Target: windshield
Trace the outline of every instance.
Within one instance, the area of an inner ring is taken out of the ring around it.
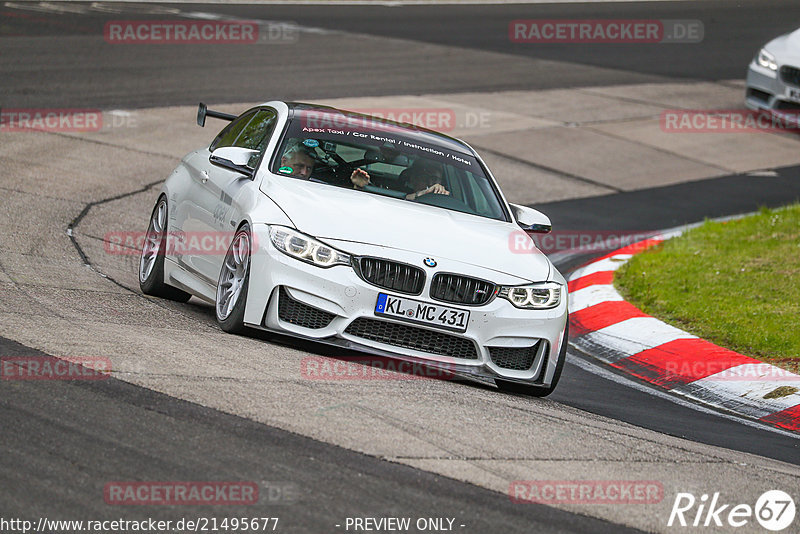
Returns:
[[[363,115],[315,110],[300,110],[290,122],[273,163],[272,173],[353,189],[365,193],[385,196],[500,220],[506,220],[500,199],[477,159],[457,149],[459,145],[451,139],[390,124]]]

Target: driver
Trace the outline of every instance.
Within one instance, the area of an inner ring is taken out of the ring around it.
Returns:
[[[316,160],[313,149],[300,142],[297,142],[289,147],[284,153],[280,161],[281,169],[288,167],[288,175],[294,177],[308,180],[312,174]],[[369,183],[369,175],[364,171],[358,168],[353,171],[350,178],[354,188],[362,188]]]
[[[313,172],[315,161],[315,157],[311,148],[307,147],[301,143],[296,143],[288,148],[281,157],[281,171],[284,167],[288,167],[288,174],[291,176],[308,180]]]

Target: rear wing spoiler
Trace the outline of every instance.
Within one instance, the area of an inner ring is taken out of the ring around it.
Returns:
[[[217,111],[209,110],[205,104],[201,102],[199,104],[197,116],[197,124],[202,127],[204,127],[206,117],[218,118],[221,119],[231,121],[237,118],[237,115],[234,115],[222,112]]]

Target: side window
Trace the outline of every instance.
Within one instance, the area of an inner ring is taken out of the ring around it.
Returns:
[[[463,201],[474,208],[471,192],[469,189],[469,185],[467,182],[466,173],[449,165],[444,166],[445,174],[444,179],[447,183],[443,184],[450,192],[453,197]]]
[[[237,138],[234,146],[255,150],[263,151],[266,147],[271,133],[274,128],[276,120],[276,115],[273,110],[263,109],[258,111],[240,133]]]
[[[213,152],[216,148],[235,146],[234,143],[244,127],[250,122],[257,110],[252,110],[234,120],[222,130],[211,144],[210,149]]]
[[[468,184],[474,198],[474,207],[477,213],[481,215],[493,218],[497,218],[502,217],[502,211],[487,179],[478,178],[469,172],[465,172]]]
[[[252,168],[256,168],[263,155],[276,123],[277,115],[273,109],[259,109],[248,113],[238,118],[222,131],[211,145],[210,150],[212,151],[218,148],[232,146],[256,150],[260,153],[253,156],[247,165]]]

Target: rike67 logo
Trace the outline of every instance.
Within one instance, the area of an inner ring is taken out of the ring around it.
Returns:
[[[692,493],[677,493],[667,524],[668,527],[676,526],[685,527],[729,527],[738,528],[746,525],[754,519],[765,529],[776,532],[781,531],[792,525],[795,519],[796,511],[794,500],[786,492],[779,490],[770,490],[762,494],[756,501],[755,506],[747,504],[728,504],[721,501],[719,492],[715,492],[709,500],[709,494],[703,494],[698,500]]]

